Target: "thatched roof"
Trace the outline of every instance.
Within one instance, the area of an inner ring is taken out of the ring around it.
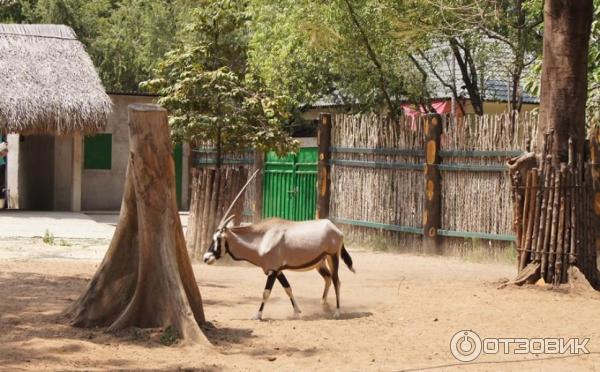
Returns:
[[[59,25],[0,24],[0,133],[49,134],[93,133],[104,130],[111,108],[111,101],[106,93],[90,58],[70,27]]]

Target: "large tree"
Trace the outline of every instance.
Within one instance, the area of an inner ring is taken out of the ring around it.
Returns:
[[[540,122],[543,129],[539,131],[542,137],[548,131],[553,131],[552,152],[555,164],[568,161],[568,142],[572,137],[577,157],[582,157],[585,138],[585,114],[588,85],[588,56],[591,27],[594,11],[593,0],[579,0],[567,2],[559,0],[546,0],[544,8],[544,39],[540,99]]]
[[[541,83],[541,99],[539,131],[537,157],[532,152],[511,160],[511,177],[514,186],[515,218],[515,228],[520,249],[519,272],[514,282],[518,284],[539,281],[557,284],[576,280],[580,270],[594,287],[600,287],[596,258],[600,191],[598,184],[600,173],[597,165],[598,143],[592,137],[591,146],[592,162],[588,158],[585,148],[586,134],[585,114],[588,89],[588,54],[594,7],[593,0],[580,0],[567,2],[560,0],[546,0],[544,6],[544,40]]]

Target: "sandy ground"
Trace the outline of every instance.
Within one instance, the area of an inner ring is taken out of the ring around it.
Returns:
[[[259,305],[265,278],[259,269],[246,266],[215,266],[193,265],[203,297],[206,315],[211,324],[205,328],[209,343],[195,346],[164,346],[159,341],[160,331],[127,330],[118,335],[105,334],[101,329],[78,329],[65,325],[60,313],[80,295],[98,265],[97,257],[102,253],[101,242],[66,241],[71,246],[48,246],[35,239],[3,240],[0,245],[0,311],[0,370],[242,370],[274,370],[285,371],[316,370],[340,371],[387,370],[593,370],[600,369],[600,325],[595,321],[600,307],[600,294],[586,291],[552,291],[538,287],[498,289],[499,281],[515,274],[514,266],[505,264],[464,262],[456,259],[351,251],[358,272],[354,275],[343,266],[341,273],[342,319],[332,319],[333,310],[320,304],[323,281],[316,272],[287,274],[303,313],[299,319],[294,319],[291,306],[283,290],[277,284],[267,305],[263,322],[250,320]],[[587,346],[591,354],[565,357],[546,355],[481,355],[475,363],[465,364],[454,359],[449,350],[450,338],[462,329],[472,329],[482,337],[572,337],[591,338]],[[334,305],[333,290],[329,302]],[[56,253],[70,250],[70,255]]]

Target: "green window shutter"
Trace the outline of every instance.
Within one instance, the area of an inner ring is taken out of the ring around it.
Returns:
[[[112,134],[106,133],[101,134],[97,134],[93,136],[86,136],[84,140],[84,169],[95,169],[110,170],[112,162]]]

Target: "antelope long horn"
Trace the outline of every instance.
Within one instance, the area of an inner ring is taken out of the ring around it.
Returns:
[[[223,221],[223,223],[218,226],[221,228],[226,227],[228,223],[235,218],[235,215],[233,214],[231,215]]]
[[[238,201],[242,194],[250,183],[256,176],[260,171],[260,169],[257,169],[248,180],[244,186],[242,188],[234,199],[231,204],[227,210],[223,215],[223,217],[220,222],[218,226],[223,226],[223,223],[232,209],[236,202]]]

